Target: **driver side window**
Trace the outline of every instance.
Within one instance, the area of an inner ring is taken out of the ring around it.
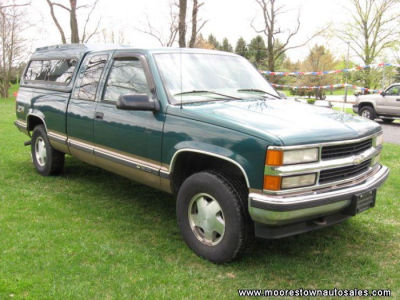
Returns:
[[[141,62],[138,58],[125,58],[114,60],[113,65],[109,74],[105,88],[103,100],[109,101],[116,102],[121,95],[125,95],[146,94],[150,96],[150,90],[146,78],[144,69]]]
[[[400,95],[400,86],[393,86],[389,88],[386,92],[387,95],[392,96],[396,96]]]

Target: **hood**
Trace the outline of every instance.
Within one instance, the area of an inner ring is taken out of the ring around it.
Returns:
[[[167,112],[175,114],[239,131],[258,137],[265,140],[284,145],[309,144],[314,143],[347,140],[363,137],[380,131],[381,127],[376,123],[364,118],[340,112],[327,108],[316,107],[312,105],[300,103],[292,100],[280,100],[246,100],[224,101],[190,104],[184,105],[182,110],[175,106]]]
[[[377,94],[370,94],[366,95],[361,95],[357,96],[357,102],[362,101],[374,100],[374,101],[382,97],[381,95]]]

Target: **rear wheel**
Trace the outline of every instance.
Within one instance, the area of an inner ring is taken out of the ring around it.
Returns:
[[[230,181],[225,177],[220,174],[209,171],[204,171],[193,175],[185,180],[179,190],[177,200],[177,217],[179,226],[183,237],[188,246],[198,255],[215,263],[224,263],[232,260],[242,253],[249,239],[249,228],[250,224],[247,220],[242,197]]]
[[[52,147],[47,136],[46,131],[43,125],[39,125],[34,128],[32,136],[31,147],[31,151],[33,163],[37,171],[43,176],[56,175],[60,174],[62,172],[64,164],[64,153],[58,151]]]
[[[376,115],[374,109],[370,106],[365,106],[361,108],[359,114],[361,116],[368,119],[374,120]]]

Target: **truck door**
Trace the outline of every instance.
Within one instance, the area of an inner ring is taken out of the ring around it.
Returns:
[[[391,115],[394,116],[400,116],[400,85],[394,85],[390,87],[385,91],[384,102],[384,106],[382,106],[383,110],[381,111],[385,114]]]
[[[94,150],[98,165],[104,168],[150,186],[159,187],[160,183],[159,173],[161,162],[161,149],[162,131],[165,115],[161,112],[130,110],[121,110],[116,107],[117,100],[122,95],[146,94],[151,101],[158,101],[155,94],[155,86],[145,57],[140,54],[129,52],[117,52],[112,59],[100,99],[97,103],[94,124],[94,140],[95,146]]]
[[[84,60],[77,75],[74,88],[72,92],[67,111],[67,122],[68,146],[72,155],[80,159],[89,163],[94,163],[93,142],[93,135],[95,108],[96,104],[95,100],[98,89],[99,82],[110,54],[108,53],[97,53],[93,54],[89,54]]]

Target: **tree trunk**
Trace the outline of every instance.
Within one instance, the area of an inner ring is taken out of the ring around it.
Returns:
[[[198,0],[193,0],[192,19],[192,30],[190,42],[189,41],[189,46],[190,48],[194,48],[196,40],[197,30],[197,22],[198,4]]]
[[[70,13],[70,19],[71,37],[71,43],[78,43],[80,42],[78,29],[78,25],[76,13],[77,0],[70,0],[70,4],[71,8]]]
[[[187,4],[187,0],[179,0],[179,23],[178,27],[179,33],[179,47],[186,47],[186,42],[185,38],[186,34],[186,18]]]

